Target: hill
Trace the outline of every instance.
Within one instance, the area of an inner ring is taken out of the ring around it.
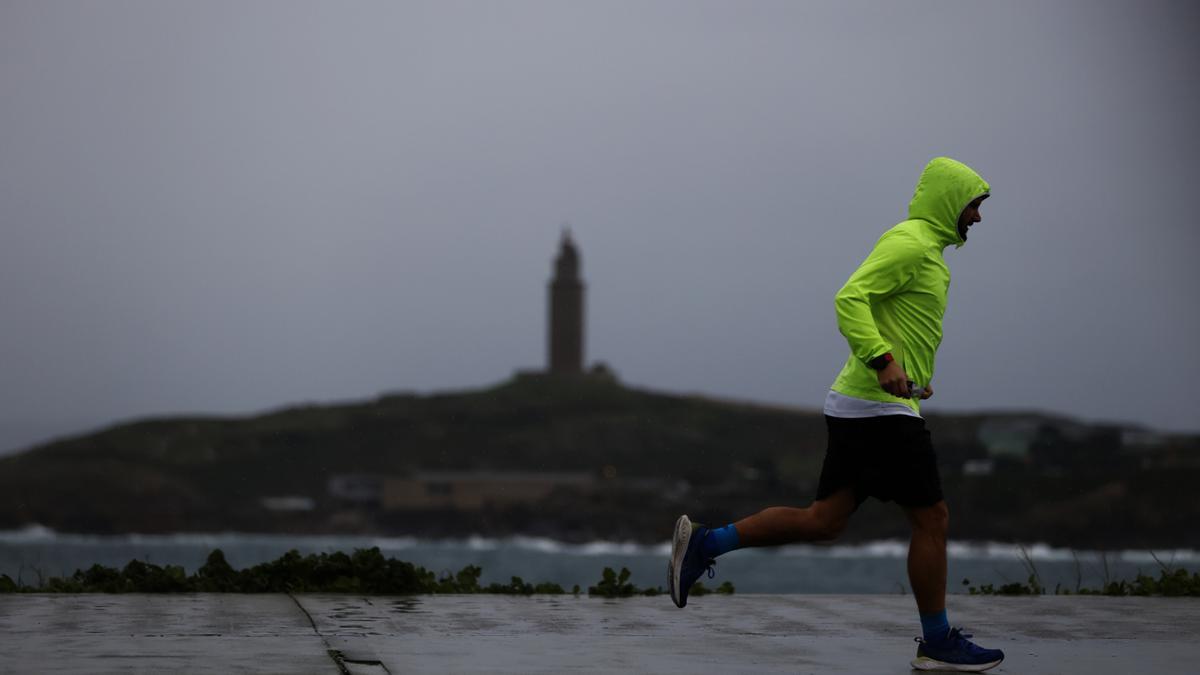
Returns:
[[[824,420],[819,413],[633,390],[608,377],[520,376],[491,388],[439,395],[391,394],[366,402],[294,407],[245,418],[190,417],[139,421],[44,445],[0,460],[0,529],[37,523],[61,531],[93,533],[207,531],[419,534],[427,537],[523,533],[573,540],[611,538],[662,541],[676,513],[722,522],[773,504],[806,504],[814,491],[825,444]],[[1161,437],[1130,429],[1084,425],[1044,415],[931,415],[928,420],[941,459],[955,536],[977,539],[1043,541],[1072,546],[1200,546],[1200,537],[1188,526],[1200,513],[1189,493],[1200,473],[1197,437]],[[848,533],[850,539],[905,535],[905,525],[889,505],[867,502]]]

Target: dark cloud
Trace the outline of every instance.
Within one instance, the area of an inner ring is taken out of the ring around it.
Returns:
[[[119,418],[174,411],[244,412],[294,401],[360,397],[391,389],[435,390],[485,384],[544,361],[544,289],[559,227],[568,219],[581,246],[590,295],[588,357],[608,361],[629,383],[817,407],[846,353],[833,319],[832,295],[882,231],[902,217],[920,167],[933,155],[950,154],[976,167],[995,188],[968,246],[946,254],[954,275],[934,408],[1035,408],[1177,429],[1198,428],[1189,384],[1199,379],[1196,251],[1200,242],[1188,202],[1198,172],[1197,9],[1188,3],[751,3],[153,3],[21,3],[0,5],[0,294],[1,448]]]

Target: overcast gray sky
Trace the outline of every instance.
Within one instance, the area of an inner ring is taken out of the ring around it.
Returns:
[[[295,2],[55,2],[3,0],[0,20],[0,450],[135,417],[173,413],[248,413],[296,402],[356,399],[396,390],[427,392],[484,386],[545,362],[545,289],[561,226],[568,220],[581,249],[587,289],[588,359],[608,362],[627,383],[654,389],[817,408],[847,353],[833,313],[832,297],[883,230],[902,219],[919,171],[930,157],[947,154],[974,166],[994,188],[967,246],[946,251],[953,278],[931,410],[1037,409],[1174,430],[1200,430],[1200,274],[1195,192],[1200,175],[1199,6],[1188,2]]]

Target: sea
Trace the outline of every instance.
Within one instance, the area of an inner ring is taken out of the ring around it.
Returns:
[[[0,574],[33,587],[51,576],[67,576],[96,564],[119,568],[134,559],[158,565],[179,565],[190,574],[203,565],[210,551],[221,548],[231,566],[239,569],[278,558],[291,549],[306,554],[378,547],[385,556],[411,562],[440,574],[455,572],[470,564],[482,567],[481,583],[508,583],[515,575],[530,583],[554,582],[569,591],[577,584],[582,590],[600,581],[604,567],[630,569],[630,581],[640,587],[664,586],[669,543],[649,545],[626,542],[600,541],[579,544],[532,537],[473,537],[437,540],[408,537],[320,536],[232,533],[104,536],[60,533],[38,526],[0,532]],[[843,545],[799,545],[735,551],[719,558],[711,585],[732,581],[737,593],[828,594],[908,594],[906,567],[907,542],[887,540]],[[1065,549],[1037,543],[1025,544],[952,542],[948,550],[948,591],[965,594],[973,586],[1026,582],[1033,573],[1047,589],[1097,588],[1112,580],[1130,580],[1143,573],[1157,578],[1161,569],[1200,571],[1200,552],[1188,549],[1096,551]]]

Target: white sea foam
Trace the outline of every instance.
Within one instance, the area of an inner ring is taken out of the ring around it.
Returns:
[[[907,555],[908,543],[892,540],[882,540],[859,544],[816,546],[805,546],[806,550],[802,555],[815,555],[836,558],[899,558]]]
[[[16,543],[20,543],[44,541],[54,541],[59,535],[49,528],[36,524],[31,524],[19,530],[0,531],[0,541]]]
[[[484,551],[495,550],[497,547],[497,540],[476,535],[468,538],[465,543],[465,548],[472,551]]]
[[[373,537],[365,541],[365,548],[377,547],[383,550],[404,550],[414,548],[424,542],[416,537]]]
[[[407,536],[388,537],[355,535],[295,535],[228,532],[200,533],[98,535],[88,534],[60,533],[36,523],[17,530],[0,530],[0,543],[12,545],[85,545],[130,544],[147,547],[168,546],[190,546],[228,549],[245,545],[331,551],[376,547],[386,551],[400,551],[421,547],[478,552],[514,549],[540,554],[594,557],[615,556],[666,556],[670,550],[670,542],[654,544],[600,540],[582,543],[569,543],[543,537],[517,536],[499,538],[477,535],[456,539],[425,539]],[[1073,561],[1102,564],[1105,559],[1137,564],[1176,566],[1200,564],[1200,551],[1189,549],[1132,549],[1113,551],[1078,550],[1041,543],[1019,544],[992,542],[949,542],[947,556],[956,560],[992,560]],[[748,549],[750,555],[776,555],[844,559],[904,558],[907,554],[908,542],[903,540],[881,540],[854,544],[822,545],[797,544],[771,549]]]

